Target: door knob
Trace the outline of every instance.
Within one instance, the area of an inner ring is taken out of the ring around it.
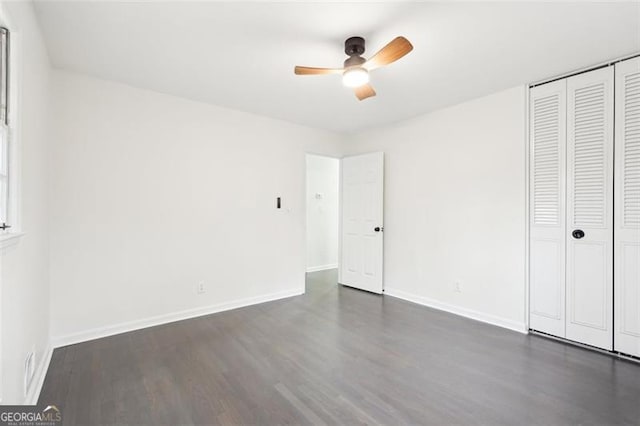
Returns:
[[[384,231],[383,230],[383,228],[379,227],[375,227],[374,230],[376,232]]]
[[[584,237],[585,235],[584,231],[577,229],[572,232],[572,236],[576,239],[580,239]]]

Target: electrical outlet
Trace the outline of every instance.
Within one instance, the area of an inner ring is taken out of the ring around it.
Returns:
[[[205,293],[205,283],[204,281],[200,281],[197,285],[197,290],[196,288],[197,294],[201,294]]]
[[[24,396],[26,397],[28,393],[31,386],[31,383],[33,379],[35,371],[35,351],[30,351],[25,359],[24,370]]]
[[[454,285],[454,292],[461,293],[462,291],[461,287],[461,283],[458,281],[456,281]]]

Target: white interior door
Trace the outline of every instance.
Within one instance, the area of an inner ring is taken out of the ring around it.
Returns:
[[[531,147],[530,164],[530,328],[561,337],[565,337],[565,185],[566,117],[566,80],[560,80],[530,89],[530,143]]]
[[[616,64],[616,101],[615,180],[614,263],[615,303],[614,308],[616,317],[614,338],[615,350],[640,357],[640,58],[635,58]]]
[[[572,340],[609,350],[613,349],[613,316],[613,98],[613,66],[567,78],[567,236],[566,338]]]
[[[341,258],[339,272],[339,283],[379,294],[383,291],[383,195],[384,173],[384,154],[380,152],[342,158],[341,189]]]

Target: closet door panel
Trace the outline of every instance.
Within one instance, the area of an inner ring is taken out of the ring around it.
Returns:
[[[567,219],[566,308],[567,312],[566,337],[572,340],[609,350],[613,349],[613,163],[613,67],[608,67],[572,77],[567,79]]]
[[[640,58],[635,58],[616,64],[616,108],[615,170],[614,271],[615,304],[614,309],[616,318],[614,339],[615,350],[640,357]]]
[[[530,89],[530,96],[530,292],[530,328],[560,337],[565,337],[565,172],[566,130],[566,81],[562,80]]]

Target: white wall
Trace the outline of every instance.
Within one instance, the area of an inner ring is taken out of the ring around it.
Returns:
[[[305,265],[305,152],[334,155],[385,150],[385,284],[387,293],[426,303],[514,328],[524,328],[525,272],[525,134],[524,89],[519,87],[387,127],[349,136],[347,141],[335,134],[321,131],[56,70],[53,74],[56,120],[51,187],[51,238],[52,336],[57,345],[160,322],[169,318],[199,314],[224,307],[303,292]],[[197,282],[205,281],[206,293],[196,294]],[[283,210],[275,210],[275,197],[283,197]],[[460,282],[461,292],[455,292],[455,282]]]
[[[340,164],[338,159],[314,155],[307,155],[306,162],[307,171],[306,190],[307,222],[307,272],[337,267],[338,261],[339,204],[339,168]]]
[[[50,143],[50,133],[48,129],[50,65],[40,32],[36,23],[31,2],[2,2],[0,13],[3,20],[8,19],[12,29],[14,48],[18,49],[19,61],[16,65],[20,88],[14,95],[19,96],[19,129],[21,154],[19,167],[21,190],[21,201],[20,205],[22,230],[26,233],[17,244],[5,249],[0,258],[1,264],[0,282],[2,302],[1,306],[2,384],[2,404],[17,404],[27,402],[24,394],[23,375],[25,358],[30,351],[35,350],[37,364],[43,365],[43,361],[47,360],[49,335],[48,223],[48,155]],[[37,385],[31,387],[31,394],[35,393]]]
[[[304,291],[305,257],[305,151],[336,155],[340,138],[335,134],[56,70],[53,77],[56,112],[55,146],[52,157],[53,171],[50,188],[52,196],[51,237],[52,335],[55,343],[69,342],[160,321],[175,313],[196,314],[229,306],[300,293]],[[206,293],[197,295],[196,288],[198,282],[205,281]],[[277,197],[281,195],[284,209],[276,210]]]
[[[350,153],[385,151],[385,292],[391,294],[517,329],[524,329],[525,309],[525,88],[517,87],[390,126],[356,134],[345,148]],[[455,291],[455,282],[460,282],[460,292]]]

